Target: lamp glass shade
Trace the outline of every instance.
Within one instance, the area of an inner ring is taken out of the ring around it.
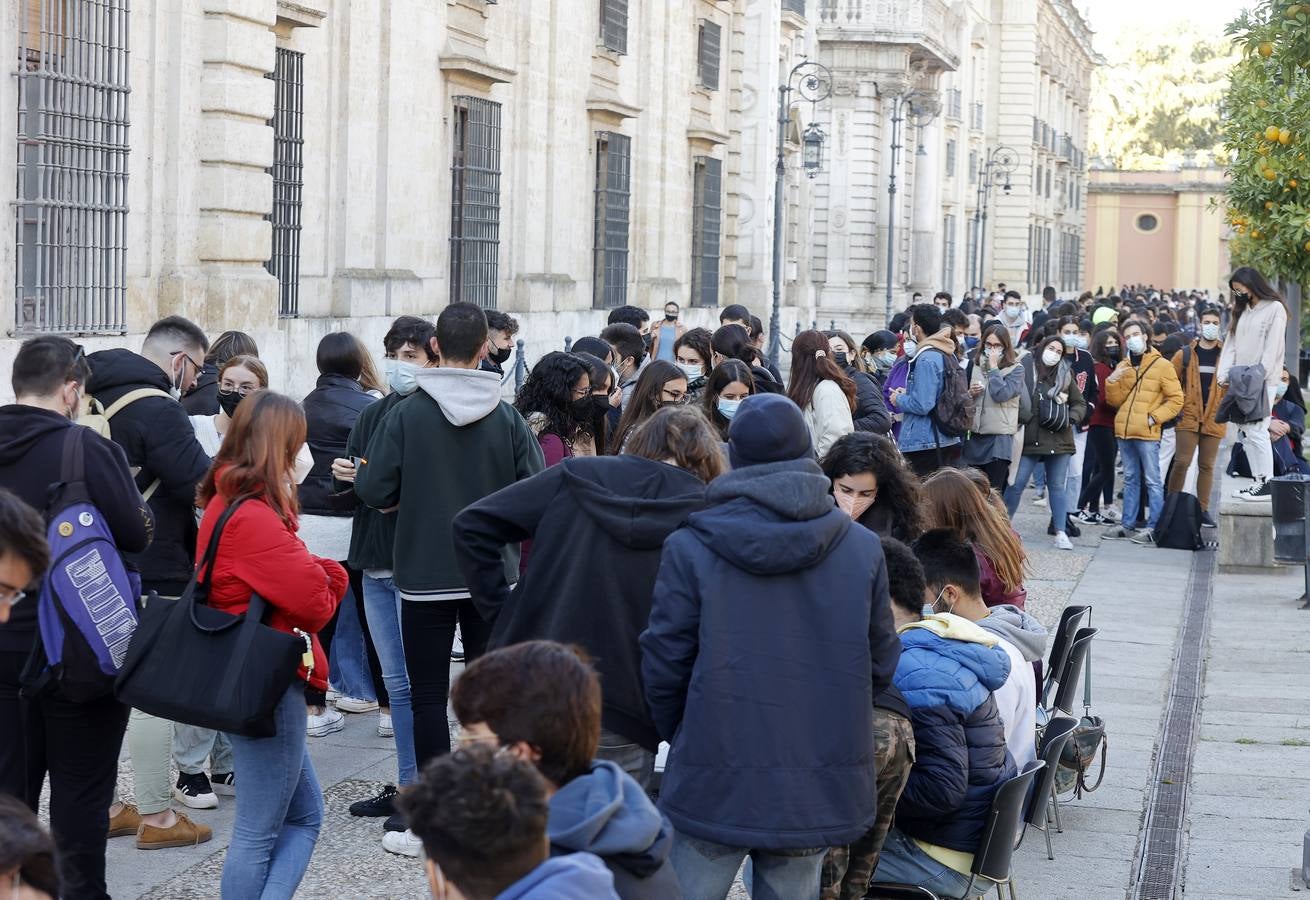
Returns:
[[[803,136],[802,161],[803,169],[812,174],[820,170],[823,164],[823,154],[824,136],[822,131],[817,126],[812,124],[806,130]]]

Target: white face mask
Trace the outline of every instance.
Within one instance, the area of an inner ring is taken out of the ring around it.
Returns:
[[[913,357],[917,351],[918,347],[918,342],[912,339],[908,339],[904,341],[903,348],[906,356]]]
[[[1209,341],[1214,341],[1218,339],[1220,332],[1220,326],[1215,323],[1204,323],[1201,328],[1202,338]]]
[[[307,445],[302,444],[298,451],[293,464],[292,477],[293,482],[298,485],[303,483],[310,473],[314,465],[314,461]]]
[[[1138,334],[1127,339],[1126,343],[1130,354],[1136,355],[1140,355],[1145,352],[1147,343],[1145,337]]]
[[[1024,316],[1025,308],[1021,306],[1012,306],[1007,304],[1005,307],[1005,316],[1012,323],[1020,321]]]
[[[696,363],[678,363],[679,368],[683,371],[689,381],[701,378],[704,374],[702,366]]]
[[[1048,367],[1054,367],[1059,363],[1063,355],[1060,351],[1049,348],[1043,352],[1042,359],[1043,363]]]
[[[383,369],[389,385],[393,391],[403,396],[407,396],[415,391],[417,386],[416,375],[419,368],[416,364],[389,358],[384,360]]]

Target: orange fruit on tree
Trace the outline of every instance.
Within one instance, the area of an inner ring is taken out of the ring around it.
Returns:
[[[1298,181],[1295,179],[1291,179],[1288,183],[1290,188],[1298,188]]]
[[[1268,101],[1262,98],[1256,101],[1256,106],[1261,109],[1264,109],[1268,107]]]
[[[1273,201],[1266,201],[1264,205],[1266,210],[1271,211],[1275,210],[1275,205]]]
[[[1264,58],[1268,58],[1272,56],[1274,51],[1274,44],[1268,40],[1259,44],[1257,50],[1260,56]]]
[[[1265,168],[1262,173],[1263,177],[1267,180],[1272,181],[1277,178],[1277,172],[1271,168]]]
[[[1278,140],[1281,145],[1286,146],[1292,142],[1292,133],[1286,127],[1279,130]]]
[[[1310,241],[1307,241],[1304,246],[1304,248],[1309,254],[1310,252]]]
[[[1280,130],[1278,126],[1270,125],[1265,129],[1264,136],[1268,142],[1273,142],[1278,141],[1280,136]]]

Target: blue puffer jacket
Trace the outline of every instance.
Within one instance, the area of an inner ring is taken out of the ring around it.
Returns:
[[[943,613],[902,631],[902,654],[893,680],[911,709],[916,758],[896,811],[896,826],[911,837],[972,855],[977,849],[995,791],[1006,780],[1016,774],[992,692],[1004,684],[1009,675],[1010,659],[996,644],[996,638],[973,623],[958,616]]]
[[[885,565],[878,536],[854,523],[832,505],[827,480],[812,460],[742,467],[714,481],[707,490],[708,509],[695,514],[666,541],[654,592],[649,628],[641,635],[643,681],[652,717],[662,736],[672,744],[659,804],[677,830],[689,836],[732,846],[762,849],[815,848],[847,844],[864,833],[876,818],[876,777],[872,727],[873,699],[889,682],[901,650],[891,618]]]

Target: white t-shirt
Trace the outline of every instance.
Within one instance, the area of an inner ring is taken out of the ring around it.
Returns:
[[[1010,658],[1011,672],[1006,682],[1000,687],[993,694],[1003,726],[1007,747],[1015,761],[1017,767],[1021,772],[1026,763],[1036,760],[1036,696],[1035,675],[1032,663],[1026,660],[1014,645],[1001,638],[999,644]]]
[[[221,445],[222,437],[218,432],[215,423],[215,415],[198,415],[189,417],[194,430],[196,439],[201,445],[205,453],[212,459],[216,456]]]

